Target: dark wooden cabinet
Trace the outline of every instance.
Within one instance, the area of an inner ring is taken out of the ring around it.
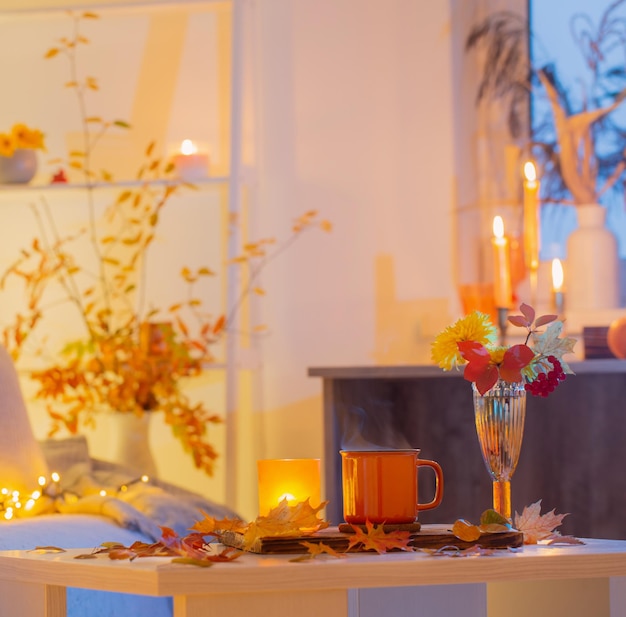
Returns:
[[[380,366],[376,367],[310,368],[309,376],[323,378],[325,436],[324,477],[328,519],[335,523],[342,521],[341,471],[340,450],[350,448],[387,447],[391,448],[412,447],[421,449],[421,457],[438,461],[444,470],[445,488],[443,502],[437,509],[420,513],[419,520],[424,523],[448,523],[462,517],[476,523],[483,511],[491,506],[491,482],[480,453],[474,423],[471,385],[457,372],[444,372],[433,366]],[[584,537],[626,539],[626,360],[588,360],[570,365],[576,374],[569,377],[547,398],[528,396],[524,439],[519,463],[512,480],[513,512],[542,499],[542,510],[568,514],[559,530],[563,533]],[[433,490],[433,478],[429,470],[422,470],[419,482],[421,501],[427,501]]]

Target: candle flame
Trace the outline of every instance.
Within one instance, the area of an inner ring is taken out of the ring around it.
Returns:
[[[184,139],[181,145],[181,153],[185,155],[191,155],[197,153],[198,150],[194,143],[189,139]]]
[[[286,499],[288,502],[292,502],[296,500],[296,497],[292,494],[288,492],[286,492],[281,495],[278,499],[279,503]]]
[[[553,291],[557,292],[561,291],[564,279],[563,268],[560,259],[556,258],[552,260],[552,273]]]
[[[530,161],[527,161],[524,166],[524,175],[527,181],[532,182],[536,181],[537,177],[536,170],[534,163]]]
[[[494,236],[498,239],[502,239],[504,236],[504,225],[503,220],[501,216],[495,216],[493,220],[493,232]]]

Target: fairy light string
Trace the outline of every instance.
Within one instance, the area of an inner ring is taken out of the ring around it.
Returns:
[[[0,488],[0,520],[10,520],[16,518],[25,518],[54,510],[54,504],[57,499],[62,498],[67,501],[76,501],[82,497],[73,491],[61,489],[61,478],[59,473],[52,472],[49,478],[41,475],[38,479],[38,488],[32,491],[21,491],[5,487]],[[142,483],[148,483],[150,480],[149,476],[144,474],[118,486],[107,489],[103,488],[98,492],[102,496],[117,496],[128,491],[132,486]]]

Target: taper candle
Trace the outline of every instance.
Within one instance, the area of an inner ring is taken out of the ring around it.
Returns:
[[[560,316],[563,312],[564,304],[563,287],[564,277],[563,268],[561,262],[558,258],[552,259],[552,280],[553,304],[556,314]]]
[[[535,166],[530,160],[524,164],[524,196],[523,219],[524,250],[526,267],[532,272],[537,270],[539,265],[539,246],[540,242],[539,229],[539,218],[538,197],[540,184],[537,178]]]
[[[504,234],[504,224],[501,216],[496,216],[493,220],[493,234],[492,242],[494,262],[494,298],[496,307],[501,308],[507,308],[511,306],[512,302],[512,292],[510,262],[509,243],[508,239]]]

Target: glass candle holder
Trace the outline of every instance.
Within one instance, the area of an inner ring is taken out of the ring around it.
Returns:
[[[264,516],[285,498],[290,505],[304,501],[308,498],[311,507],[319,507],[321,499],[320,459],[266,459],[257,461],[259,504],[259,515]]]

